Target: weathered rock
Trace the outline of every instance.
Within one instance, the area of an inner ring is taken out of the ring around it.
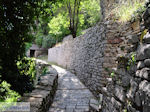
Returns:
[[[30,112],[38,112],[39,110],[39,108],[31,106],[33,107],[30,108]]]
[[[150,44],[144,44],[146,45],[141,44],[138,49],[137,54],[137,58],[135,59],[140,60],[148,59],[150,56]]]
[[[57,69],[52,68],[54,67],[49,67],[49,72],[47,73],[52,74],[58,74],[56,70]]]
[[[128,105],[127,108],[129,112],[137,112],[136,109],[131,106]]]
[[[90,101],[90,108],[93,110],[99,111],[100,108],[101,110],[101,105],[98,105],[100,104],[96,101],[98,100],[92,99]]]
[[[144,68],[145,66],[145,65],[143,61],[139,61],[137,65],[137,68],[138,70]]]
[[[141,102],[140,95],[137,91],[136,93],[135,96],[135,103],[137,106],[141,106]]]
[[[46,86],[37,85],[36,84],[35,89],[45,90],[49,91],[52,90],[52,87]]]
[[[30,110],[32,112],[45,112],[47,111],[49,107],[52,102],[55,92],[57,88],[58,74],[51,74],[43,76],[42,76],[39,84],[41,85],[36,85],[34,90],[30,93],[24,94],[22,98],[21,97],[21,101],[28,102],[30,102],[31,105]]]
[[[30,102],[31,106],[32,108],[32,106],[35,107],[39,108],[40,106],[41,104],[42,106],[42,100],[44,99],[36,97],[29,96],[25,97],[27,96],[23,97],[22,96],[21,101],[28,102]]]
[[[41,76],[41,78],[39,82],[40,85],[45,86],[52,86],[55,80],[55,77],[58,75],[54,74],[48,74],[44,76]]]
[[[30,95],[30,96],[38,98],[43,98],[44,99],[48,96],[49,92],[50,91],[44,90],[37,89],[33,90],[31,94]]]
[[[116,74],[123,76],[125,76],[127,74],[126,69],[122,68],[120,69],[116,69],[118,70],[114,72],[116,72]]]
[[[113,97],[111,98],[111,102],[114,107],[114,108],[119,109],[121,108],[122,104]]]
[[[137,89],[138,85],[132,78],[130,81],[130,85],[131,85],[129,90],[127,94],[127,97],[133,100],[135,93]]]
[[[134,64],[132,64],[129,68],[128,73],[129,71],[129,74],[133,76],[135,73],[137,69],[137,66]]]
[[[126,38],[128,38],[128,43],[130,44],[134,44],[140,41],[139,40],[139,39],[137,35],[130,35]]]
[[[145,60],[144,61],[145,66],[150,67],[150,59],[147,59]]]
[[[150,80],[150,68],[143,68],[142,70],[138,70],[136,73],[136,76],[142,78],[149,80]]]
[[[122,85],[125,87],[129,86],[131,77],[130,75],[124,75],[126,76],[122,76]]]
[[[148,7],[144,13],[143,16],[144,21],[144,25],[148,30],[149,26],[150,20],[149,18],[150,12],[150,8]]]
[[[144,37],[143,39],[144,43],[150,44],[150,36],[149,31]]]
[[[143,91],[150,97],[150,83],[146,80],[142,81],[139,85],[139,89]]]
[[[143,112],[150,112],[150,105],[144,105],[143,108]]]
[[[114,93],[117,98],[121,101],[124,102],[125,100],[125,95],[123,87],[117,85],[115,88],[115,93]]]
[[[147,8],[143,15],[143,19],[146,20],[148,17],[149,19],[150,12],[150,8]],[[148,3],[149,1],[147,0],[146,2]],[[150,4],[148,4],[148,5],[149,5]]]

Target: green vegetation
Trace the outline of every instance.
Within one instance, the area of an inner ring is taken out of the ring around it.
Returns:
[[[144,5],[145,1],[143,0],[126,0],[128,1],[123,1],[119,4],[116,5],[115,3],[115,7],[117,7],[110,13],[114,13],[117,19],[122,22],[126,22],[132,19],[133,18],[138,18],[138,16],[142,16],[141,15],[144,10]]]
[[[50,2],[52,5],[53,1],[54,0],[48,1],[50,0],[37,0],[39,1],[31,0],[25,0],[21,1],[17,0],[0,0],[0,16],[1,14],[0,21],[0,77],[0,101],[16,101],[19,96],[19,94],[22,95],[23,93],[31,91],[33,87],[33,80],[35,76],[35,64],[32,59],[24,58],[25,54],[25,51],[32,45],[28,43],[30,43],[34,40],[33,36],[36,26],[35,22],[39,16],[46,15],[47,12],[46,7],[49,7]]]
[[[115,76],[115,72],[113,72],[109,75],[112,77],[114,77]]]
[[[22,60],[17,62],[17,66],[20,73],[20,75],[24,75],[29,76],[31,81],[33,81],[35,79],[36,75],[36,70],[35,65],[36,67],[35,60],[34,58],[30,58],[24,57]]]
[[[135,58],[136,54],[137,53],[133,52],[132,51],[130,59],[128,61],[127,70],[129,70],[131,66],[135,64],[136,60]]]
[[[54,17],[50,20],[49,24],[48,24],[50,29],[49,34],[53,35],[51,36],[55,38],[56,38],[56,40],[60,41],[63,37],[64,36],[69,34],[70,33],[68,28],[69,26],[69,21],[67,21],[67,15],[64,11],[63,13],[59,13],[56,17]]]
[[[8,107],[12,106],[13,105],[9,103],[13,102],[17,102],[18,100],[18,98],[22,97],[16,92],[10,89],[11,87],[11,85],[5,81],[2,81],[0,84],[0,102],[3,102],[1,105],[0,103],[0,111],[5,111],[6,106],[7,107]],[[5,103],[5,105],[3,104],[4,103]],[[3,107],[5,106],[5,108]]]
[[[0,82],[0,102],[16,102],[17,100],[20,96],[18,93],[10,89],[11,85],[9,84],[5,81],[4,80],[1,84]]]
[[[88,1],[90,0],[85,0],[81,5],[81,13],[83,13],[84,17],[84,21],[83,19],[84,24],[82,25],[83,29],[86,29],[94,25],[98,22],[100,21],[101,16],[100,11],[99,0],[92,0]]]
[[[42,71],[41,75],[46,75],[48,72],[48,66],[45,66]]]
[[[35,30],[35,43],[41,47],[47,48],[52,47],[59,42],[61,42],[64,37],[70,34],[72,34],[70,28],[70,20],[68,10],[66,3],[66,1],[65,0],[60,2],[59,1],[54,4],[51,5],[52,9],[47,9],[49,12],[50,15],[52,12],[52,16],[47,19],[43,19],[44,17],[43,16],[39,18],[38,19],[37,25],[38,27],[36,32]],[[100,11],[99,0],[81,0],[79,8],[78,20],[77,31],[75,31],[77,36],[81,35],[83,30],[95,25],[100,19]],[[73,11],[74,2],[71,2],[74,0],[70,0],[72,9]]]
[[[0,0],[0,60],[0,101],[17,101],[18,98],[26,92],[30,92],[33,88],[33,82],[36,76],[35,60],[30,58],[25,58],[25,52],[31,47],[32,43],[35,43],[41,47],[46,48],[52,47],[63,40],[64,37],[70,34],[72,34],[74,38],[82,34],[82,31],[86,29],[95,25],[99,21],[101,17],[100,12],[99,0],[67,0],[71,3],[66,5],[66,0],[22,0]],[[123,22],[130,20],[133,15],[137,16],[136,9],[140,14],[144,10],[143,6],[143,2],[140,0],[131,1],[127,0],[127,2],[123,3],[117,7],[114,11],[116,18]],[[129,68],[135,61],[135,54],[132,54],[128,64]],[[43,68],[43,74],[46,74],[47,68]],[[110,75],[114,78],[114,71]]]
[[[25,52],[27,52],[32,45],[31,43],[25,43]]]
[[[127,112],[127,109],[124,109],[123,112]]]
[[[140,40],[141,44],[143,41],[144,36],[144,34],[145,36],[148,31],[148,29],[146,29],[141,33]]]

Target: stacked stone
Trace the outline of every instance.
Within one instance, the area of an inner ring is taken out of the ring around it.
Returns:
[[[147,112],[150,111],[150,36],[149,32],[144,36],[143,41],[143,42],[139,47],[137,53],[137,62],[138,62],[137,66],[137,70],[135,76],[136,77],[137,77],[139,81],[138,86],[139,84],[138,91],[136,93],[135,98],[137,106],[141,107],[143,108],[143,112]]]
[[[26,94],[24,94],[20,101],[25,102],[30,102],[30,112],[44,112],[48,111],[49,108],[53,101],[54,96],[57,89],[58,81],[58,75],[56,71],[57,70],[55,70],[51,67],[49,67],[49,71],[50,70],[45,76],[41,76],[40,79],[40,80],[37,85],[36,85],[34,90],[30,93]]]
[[[88,29],[85,34],[75,38],[76,39],[68,39],[64,41],[63,42],[61,46],[49,49],[49,56],[48,54],[49,61],[54,62],[66,68],[77,75],[80,80],[95,94],[95,97],[98,93],[98,91],[103,85],[99,83],[102,82],[106,82],[102,80],[104,79],[102,75],[103,67],[102,69],[104,58],[103,60],[104,54],[104,46],[106,42],[105,39],[104,29],[105,29],[103,24],[97,24],[97,25],[93,27]]]
[[[149,112],[150,110],[150,78],[149,73],[150,75],[150,68],[149,70],[150,64],[150,51],[149,53],[150,46],[148,40],[146,42],[145,39],[150,38],[150,35],[146,34],[148,35],[145,35],[143,41],[145,42],[139,46],[137,52],[137,60],[138,64],[134,63],[136,64],[131,65],[129,70],[126,69],[129,57],[131,57],[131,53],[127,54],[126,57],[119,57],[118,62],[118,66],[114,76],[113,76],[111,81],[104,87],[102,89],[103,98],[102,102],[102,112],[112,112],[110,111],[117,112],[121,112],[125,111],[130,112]],[[133,45],[138,46],[135,44],[139,43],[139,41],[138,37],[137,37],[127,40],[133,44]]]
[[[122,24],[116,21],[115,21],[108,17],[104,23],[99,24],[94,27],[90,28],[85,34],[81,36],[71,40],[64,43],[60,46],[49,49],[49,61],[53,61],[65,67],[77,75],[79,78],[94,94],[97,97],[100,92],[100,96],[103,96],[102,100],[102,112],[120,112],[128,110],[130,112],[140,112],[145,111],[143,105],[136,104],[140,98],[138,96],[142,81],[150,81],[136,76],[136,64],[130,67],[129,71],[126,70],[127,60],[131,55],[130,51],[131,52],[136,51],[138,47],[139,43],[139,39],[141,34],[140,27],[140,21],[128,22],[126,24]],[[141,50],[144,54],[140,53],[141,57],[148,55],[149,50],[147,50],[148,45],[145,46],[145,42],[149,41],[144,36],[144,41],[145,51]],[[118,71],[115,71],[115,76],[112,78],[109,74],[113,71],[107,69],[111,69],[116,70],[118,66]],[[122,63],[116,61],[119,54],[128,57],[121,58]],[[104,0],[100,2],[104,2],[110,3],[109,7],[112,6],[112,2],[118,0]],[[146,58],[139,60],[144,62]],[[109,9],[106,4],[104,7]],[[141,70],[142,68],[141,66],[139,70]],[[106,10],[104,13],[109,11]],[[141,63],[143,62],[138,62]]]
[[[133,23],[129,22],[125,24],[119,25],[122,23],[116,22],[113,20],[108,20],[108,21],[98,24],[97,25],[93,27],[88,29],[85,34],[81,36],[74,39],[71,39],[71,37],[66,37],[70,39],[68,39],[62,43],[63,44],[58,47],[56,47],[49,49],[49,56],[48,54],[49,61],[54,62],[66,68],[77,75],[80,80],[93,92],[96,97],[98,97],[98,94],[102,92],[101,87],[106,87],[107,83],[109,83],[110,78],[109,74],[113,71],[107,69],[116,69],[117,65],[116,61],[118,55],[123,55],[127,54],[128,48],[130,51],[136,49],[138,40],[137,38],[140,32],[139,27],[139,21]],[[134,43],[136,45],[130,45]]]
[[[141,33],[138,29],[143,29],[138,27],[136,31],[132,32],[130,28],[131,33],[126,32],[127,40],[127,52],[120,53],[122,54],[126,53],[125,57],[123,56],[118,58],[118,66],[116,71],[115,72],[115,76],[113,76],[112,81],[108,82],[106,86],[101,89],[102,91],[103,96],[102,105],[102,112],[125,112],[123,111],[132,112],[150,112],[150,34],[148,33],[144,36],[143,41],[143,43],[140,43],[139,38],[140,40]],[[136,52],[136,63],[132,65],[131,65],[129,70],[126,69],[129,58],[131,58],[131,53],[129,52]],[[148,22],[150,15],[147,14],[147,19],[144,19],[144,21],[147,26],[144,27],[149,28],[149,26],[150,22]],[[115,47],[113,48],[116,49],[120,46]],[[110,52],[109,51],[106,55],[110,54]],[[143,14],[146,15],[147,11]],[[109,33],[108,36],[106,37],[109,37]],[[111,34],[110,37],[112,37]]]

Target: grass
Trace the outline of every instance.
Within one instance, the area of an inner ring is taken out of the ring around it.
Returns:
[[[128,0],[124,1],[120,4],[116,4],[113,6],[117,7],[113,10],[112,11],[111,13],[114,13],[117,20],[119,20],[121,22],[126,22],[130,20],[132,20],[130,19],[138,14],[134,13],[137,12],[137,13],[143,10],[144,10],[144,5],[145,1],[143,0]]]

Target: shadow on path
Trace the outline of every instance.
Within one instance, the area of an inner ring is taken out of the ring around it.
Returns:
[[[53,102],[51,106],[51,107],[48,112],[89,112],[89,105],[90,99],[94,99],[94,98],[93,94],[89,91],[89,89],[85,87],[75,75],[57,66],[52,65],[57,71],[59,75],[58,82],[58,91],[57,89],[56,94]]]

